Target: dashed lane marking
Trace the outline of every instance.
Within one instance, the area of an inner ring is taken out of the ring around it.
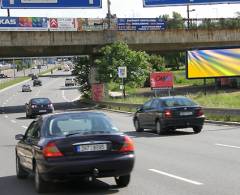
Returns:
[[[16,121],[15,120],[11,120],[12,123],[16,123]]]
[[[218,143],[214,144],[217,146],[226,147],[233,148],[240,149],[240,146],[227,145]]]

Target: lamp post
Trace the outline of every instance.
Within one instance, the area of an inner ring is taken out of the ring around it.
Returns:
[[[111,4],[110,0],[107,0],[108,11],[107,15],[108,21],[108,29],[110,29],[111,19],[111,6],[110,8]]]
[[[191,9],[190,11],[189,6],[189,4],[187,4],[187,29],[189,29],[190,25],[190,18],[189,13],[197,10],[194,9]]]

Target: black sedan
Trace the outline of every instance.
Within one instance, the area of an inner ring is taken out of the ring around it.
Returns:
[[[125,187],[129,184],[130,178],[130,174],[133,168],[135,159],[133,141],[129,137],[125,135],[112,125],[109,119],[103,113],[85,112],[73,112],[69,113],[50,114],[41,116],[32,122],[26,131],[25,135],[18,134],[14,137],[19,141],[16,147],[16,170],[18,178],[25,178],[30,174],[35,174],[35,187],[38,192],[43,192],[47,190],[49,182],[63,181],[84,178],[90,178],[92,179],[104,177],[114,177],[117,185],[120,187]]]
[[[49,113],[52,113],[54,111],[54,107],[51,101],[47,98],[34,98],[30,99],[29,103],[27,103],[25,104],[26,108],[26,118],[30,118],[35,116],[38,115]]]
[[[169,130],[173,131],[179,128],[186,128],[191,127],[195,133],[199,133],[202,130],[205,118],[202,108],[197,104],[187,97],[179,96],[172,97],[166,97],[156,98],[148,101],[143,105],[137,109],[137,111],[134,115],[133,120],[136,131],[140,132],[146,129],[154,129],[159,135]]]
[[[42,86],[42,81],[38,79],[34,79],[33,82],[33,86]]]

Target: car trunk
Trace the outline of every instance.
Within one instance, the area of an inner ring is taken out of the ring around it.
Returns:
[[[183,106],[185,107],[171,107],[170,109],[172,112],[172,117],[175,118],[181,118],[196,117],[199,109],[200,109],[200,107],[192,106],[193,107],[189,107]]]

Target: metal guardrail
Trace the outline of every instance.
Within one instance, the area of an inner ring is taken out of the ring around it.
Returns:
[[[236,109],[220,108],[209,108],[203,107],[204,113],[209,114],[219,115],[226,116],[240,116],[240,109]],[[119,107],[119,108],[123,107],[127,107],[131,109],[137,108],[138,107],[142,105],[143,104],[133,104],[125,103],[109,102],[92,102],[101,106],[112,107]]]

